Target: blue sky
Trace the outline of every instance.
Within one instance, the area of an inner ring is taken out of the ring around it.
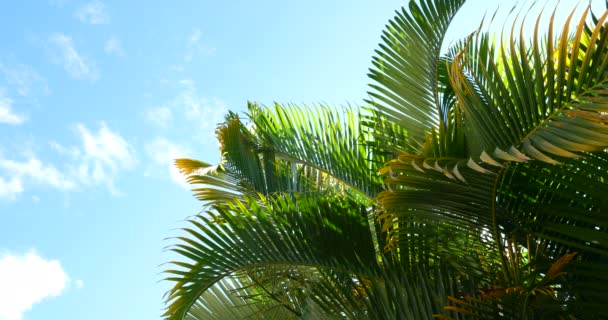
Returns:
[[[212,132],[227,110],[242,112],[248,100],[269,104],[274,101],[299,104],[326,103],[333,105],[356,104],[366,97],[367,71],[382,28],[403,1],[281,1],[180,1],[175,3],[96,0],[43,0],[39,1],[4,1],[0,6],[0,220],[0,320],[97,319],[160,319],[163,295],[169,285],[161,281],[162,264],[173,257],[162,249],[174,242],[164,239],[178,234],[185,218],[201,209],[171,164],[175,157],[194,157],[214,164],[220,158]],[[471,32],[487,8],[493,10],[500,1],[471,1],[459,15],[449,39]],[[565,8],[574,1],[562,1]]]

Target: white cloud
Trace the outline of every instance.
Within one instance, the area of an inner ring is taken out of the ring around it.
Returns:
[[[122,45],[119,39],[115,37],[110,37],[105,43],[104,47],[104,51],[109,54],[112,54],[120,57],[125,56],[125,53],[122,47]]]
[[[180,123],[180,127],[176,129],[185,131],[199,143],[207,144],[216,142],[215,131],[217,124],[223,121],[228,109],[225,103],[220,98],[202,96],[199,92],[195,82],[191,79],[183,79],[178,82],[178,94],[173,98],[168,100],[159,107],[151,109],[145,115],[147,121],[153,124],[164,128],[169,127],[172,121],[175,123]]]
[[[62,145],[55,141],[51,141],[49,144],[51,148],[58,152],[58,153],[62,155],[66,155],[72,158],[77,158],[80,156],[81,152],[78,147],[74,146],[71,146],[67,147]]]
[[[184,79],[179,82],[184,88],[182,91],[172,102],[175,107],[182,110],[185,114],[187,120],[196,124],[199,129],[206,133],[204,136],[214,138],[214,134],[217,123],[222,121],[227,111],[226,105],[222,100],[215,98],[204,97],[199,94],[194,81],[190,79]]]
[[[78,8],[74,15],[82,22],[92,24],[102,24],[109,23],[110,19],[105,10],[105,5],[103,2],[95,0],[85,4]]]
[[[201,96],[194,81],[190,79],[183,79],[177,83],[178,94],[164,103],[159,107],[150,109],[145,115],[147,121],[155,125],[165,128],[175,123],[179,123],[179,127],[172,127],[173,131],[186,133],[183,137],[189,137],[183,144],[177,144],[165,138],[157,138],[149,142],[145,146],[146,153],[152,164],[151,168],[146,168],[146,176],[159,167],[166,168],[167,175],[175,182],[185,188],[189,188],[186,177],[180,173],[174,163],[174,159],[194,157],[194,155],[187,146],[199,144],[217,143],[215,136],[215,131],[217,124],[223,121],[227,108],[224,102],[220,99]]]
[[[7,65],[0,63],[0,70],[4,75],[7,84],[14,88],[19,95],[24,97],[29,95],[33,92],[39,91],[45,94],[49,94],[50,90],[45,79],[41,76],[30,66],[22,64]]]
[[[172,112],[170,108],[166,107],[158,107],[149,110],[146,114],[146,120],[151,123],[159,127],[163,128],[167,128],[172,119]]]
[[[131,147],[127,141],[119,134],[110,130],[105,123],[101,123],[101,127],[96,134],[91,132],[82,124],[77,125],[77,129],[83,142],[84,152],[84,156],[106,165],[112,169],[116,169],[120,167],[130,167],[134,163],[133,152]]]
[[[0,319],[5,320],[19,320],[23,318],[23,313],[31,309],[34,304],[38,303],[47,298],[61,295],[67,287],[70,281],[68,276],[58,260],[47,260],[40,257],[35,251],[31,251],[24,254],[9,254],[7,253],[0,255],[0,299]]]
[[[14,178],[21,180],[25,178],[37,183],[51,186],[60,189],[67,190],[75,187],[75,183],[68,178],[53,166],[44,164],[38,159],[34,157],[30,157],[27,161],[21,162],[0,158],[0,168],[12,174]]]
[[[156,165],[162,166],[166,168],[170,178],[175,182],[185,188],[189,187],[185,177],[174,164],[174,160],[178,158],[186,158],[192,153],[184,147],[174,143],[164,138],[157,138],[146,145],[146,150],[148,155]]]
[[[83,280],[78,279],[77,281],[76,279],[74,283],[77,289],[82,289],[84,287],[84,283]]]
[[[4,158],[0,153],[0,171],[5,177],[0,176],[0,198],[12,200],[16,199],[17,195],[25,191],[25,185],[30,183],[40,185],[50,186],[57,189],[64,190],[70,190],[75,188],[77,184],[72,178],[63,173],[51,164],[45,164],[34,155],[30,155],[26,160],[18,161]]]
[[[120,134],[109,129],[105,123],[102,123],[100,129],[96,132],[92,132],[85,126],[81,124],[77,125],[77,131],[82,142],[82,147],[75,152],[77,163],[73,168],[73,172],[82,183],[87,184],[105,184],[114,194],[118,193],[114,185],[114,180],[117,173],[123,170],[132,168],[136,162],[133,148]]]
[[[23,185],[21,180],[17,177],[13,177],[9,180],[4,180],[4,178],[0,177],[0,198],[6,198],[4,199],[14,200],[18,194],[24,191]]]
[[[78,145],[64,146],[54,141],[50,143],[51,148],[63,157],[62,161],[63,165],[59,169],[52,164],[43,162],[30,152],[23,160],[8,159],[0,153],[0,198],[13,200],[32,185],[46,186],[65,191],[75,190],[82,186],[94,186],[101,185],[106,186],[113,195],[120,195],[114,183],[119,173],[133,167],[136,161],[133,147],[117,132],[112,131],[105,123],[101,123],[100,128],[96,131],[88,129],[84,124],[78,124],[75,131],[82,142]]]
[[[194,48],[200,44],[200,41],[202,34],[201,30],[197,28],[195,28],[192,32],[188,38],[187,48]]]
[[[214,53],[216,49],[212,47],[207,46],[201,42],[202,34],[201,30],[196,27],[188,37],[186,48],[186,53],[184,57],[184,61],[188,62],[192,61],[194,56],[199,53],[201,54],[210,55]]]
[[[98,77],[98,71],[94,62],[89,60],[89,59],[78,52],[74,45],[71,37],[58,33],[49,37],[49,43],[53,45],[55,50],[55,59],[57,63],[62,65],[67,72],[73,77],[77,79],[83,79],[96,80]]]
[[[25,117],[21,115],[14,113],[12,109],[13,100],[9,98],[4,96],[3,92],[0,89],[0,124],[3,123],[7,124],[16,125],[23,123],[25,121]]]

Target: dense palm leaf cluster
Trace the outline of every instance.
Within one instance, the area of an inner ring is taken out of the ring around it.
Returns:
[[[166,273],[175,286],[167,293],[166,319],[508,319],[608,319],[608,151],[608,11],[599,16],[587,10],[559,24],[552,15],[546,35],[540,33],[540,16],[532,37],[526,37],[516,18],[510,33],[496,36],[480,29],[442,53],[443,38],[453,17],[466,0],[413,0],[388,23],[368,76],[373,80],[366,106],[335,110],[326,106],[298,107],[289,105],[261,106],[250,102],[246,118],[230,112],[216,130],[223,159],[217,166],[190,159],[179,159],[176,163],[194,187],[194,195],[204,203],[204,211],[192,219],[172,248],[181,258]]]

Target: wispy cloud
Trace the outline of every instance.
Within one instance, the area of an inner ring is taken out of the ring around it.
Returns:
[[[222,121],[227,111],[227,106],[220,98],[200,96],[196,84],[192,79],[184,79],[179,82],[183,89],[180,93],[172,102],[175,108],[184,112],[187,121],[195,125],[206,141],[214,139],[215,129],[218,123]]]
[[[61,190],[70,190],[76,187],[76,181],[59,170],[53,165],[44,163],[34,155],[30,155],[27,159],[21,160],[7,159],[0,154],[0,199],[16,200],[17,196],[26,190],[25,187],[29,184],[48,186]]]
[[[147,121],[159,127],[164,128],[168,127],[172,119],[172,112],[170,108],[166,107],[156,107],[158,108],[153,108],[147,111],[145,117]]]
[[[17,177],[13,177],[9,180],[5,180],[4,178],[0,177],[0,199],[5,198],[3,199],[15,200],[17,195],[24,191],[23,185],[21,180]]]
[[[76,126],[82,140],[85,159],[86,158],[97,161],[107,166],[112,169],[116,169],[122,167],[131,167],[134,163],[133,151],[130,145],[120,134],[109,129],[107,125],[102,122],[100,128],[96,133],[91,131],[81,123]]]
[[[73,77],[77,79],[83,79],[96,80],[98,77],[98,71],[95,63],[80,53],[79,53],[74,44],[71,37],[60,33],[56,33],[49,37],[49,42],[53,47],[55,56],[54,58],[58,64],[62,65],[65,70]]]
[[[19,95],[24,97],[28,96],[32,93],[39,92],[43,94],[49,94],[50,90],[45,79],[41,76],[30,66],[23,64],[15,64],[9,65],[0,63],[0,71],[4,76],[7,85],[14,89]]]
[[[30,251],[24,254],[16,254],[8,253],[0,254],[0,304],[0,319],[7,320],[18,320],[22,319],[24,313],[32,308],[34,304],[38,303],[47,298],[61,295],[68,287],[70,279],[58,260],[48,260],[40,256],[34,251]]]
[[[169,71],[174,72],[183,72],[185,69],[183,65],[176,64],[174,65],[170,65],[168,69]]]
[[[126,55],[123,48],[122,47],[121,41],[116,37],[112,36],[113,37],[108,38],[105,43],[104,46],[104,50],[106,53],[122,57]]]
[[[200,40],[201,40],[202,33],[200,29],[196,28],[195,28],[189,36],[188,39],[187,48],[191,49],[195,48],[199,46],[201,42]]]
[[[105,5],[103,2],[95,0],[87,3],[81,6],[76,10],[75,15],[81,22],[92,24],[102,24],[109,23],[110,21],[108,14],[107,15]]]
[[[121,171],[132,168],[136,163],[134,149],[120,134],[109,129],[105,123],[102,123],[98,131],[92,131],[82,124],[78,124],[76,128],[82,143],[82,147],[73,149],[76,157],[76,164],[72,166],[73,174],[84,184],[105,184],[113,194],[120,194],[114,183],[116,175]]]
[[[186,53],[184,57],[184,61],[188,62],[192,61],[196,54],[203,54],[208,55],[212,54],[217,50],[213,47],[211,47],[203,43],[202,38],[202,31],[196,27],[188,37],[186,48]]]
[[[3,90],[0,89],[0,124],[4,123],[5,124],[17,125],[22,123],[25,121],[25,117],[14,112],[12,109],[13,100],[5,96],[4,95]]]
[[[209,97],[201,95],[195,82],[191,79],[186,78],[177,82],[177,95],[166,101],[159,107],[155,107],[148,110],[145,115],[146,121],[158,127],[165,128],[169,128],[174,123],[179,123],[180,127],[175,129],[188,132],[188,136],[193,138],[193,142],[206,144],[215,142],[215,130],[218,123],[222,122],[228,109],[224,101],[215,97]]]
[[[99,130],[92,130],[82,124],[75,125],[75,132],[81,144],[65,146],[51,141],[50,146],[61,156],[63,165],[59,167],[39,159],[33,152],[26,152],[27,156],[21,159],[17,158],[11,159],[0,153],[0,199],[15,200],[18,195],[30,189],[34,186],[40,186],[65,191],[79,190],[83,187],[105,186],[113,195],[120,195],[120,191],[116,188],[115,181],[121,173],[134,167],[136,161],[134,148],[117,132],[111,130],[105,123],[101,123]]]
[[[191,146],[217,143],[215,136],[215,130],[218,123],[222,122],[227,111],[226,105],[221,99],[202,96],[199,91],[195,82],[191,79],[181,79],[177,84],[178,94],[164,103],[159,107],[151,108],[145,115],[146,120],[153,125],[164,128],[170,128],[172,132],[183,133],[179,144],[163,137],[156,138],[145,144],[146,154],[152,165],[145,169],[146,175],[154,175],[160,167],[165,169],[166,176],[184,188],[189,188],[186,177],[180,173],[174,163],[174,159],[181,158],[196,157]]]
[[[77,280],[75,280],[74,285],[75,285],[77,289],[82,289],[84,286],[84,281],[79,279]]]
[[[157,138],[146,144],[146,151],[148,155],[156,165],[166,168],[169,177],[176,183],[185,188],[188,188],[189,184],[187,183],[186,178],[178,169],[174,164],[174,159],[188,157],[192,154],[188,149],[165,138]]]
[[[66,190],[74,188],[77,185],[52,165],[45,164],[40,160],[34,157],[30,157],[27,161],[19,161],[4,159],[0,159],[0,169],[10,173],[13,175],[13,179],[16,178],[20,180],[27,179],[35,183],[52,186],[59,189]]]

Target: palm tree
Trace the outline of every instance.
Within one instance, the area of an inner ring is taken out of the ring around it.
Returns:
[[[440,51],[449,23],[466,0],[413,0],[387,24],[369,74],[372,81],[366,106],[337,110],[322,106],[300,108],[289,105],[261,106],[250,102],[245,119],[231,112],[217,130],[223,161],[215,166],[192,159],[177,159],[177,165],[194,187],[194,195],[204,203],[204,212],[194,217],[172,248],[183,260],[173,262],[166,278],[175,285],[167,294],[166,319],[458,319],[607,319],[608,288],[608,123],[608,11],[597,17],[588,7],[578,19],[572,13],[559,34],[552,14],[547,34],[540,35],[540,16],[530,40],[518,28],[523,19],[515,19],[510,33],[497,39],[482,27],[444,52]]]

